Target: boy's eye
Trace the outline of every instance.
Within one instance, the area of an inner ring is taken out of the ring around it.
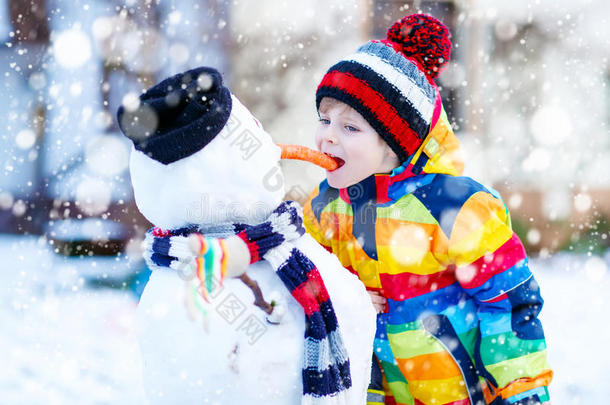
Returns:
[[[355,127],[348,125],[346,125],[345,128],[350,132],[355,132],[359,131],[359,129]]]
[[[330,124],[330,120],[324,118],[320,118],[319,121],[321,124],[328,125]]]

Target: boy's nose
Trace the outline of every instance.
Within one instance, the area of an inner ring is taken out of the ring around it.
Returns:
[[[336,144],[338,143],[338,139],[334,132],[335,131],[331,128],[329,128],[325,131],[324,136],[324,140],[332,144]]]

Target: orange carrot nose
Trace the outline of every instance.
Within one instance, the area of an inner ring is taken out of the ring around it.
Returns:
[[[337,169],[338,163],[331,157],[325,154],[301,145],[293,145],[277,144],[281,149],[281,159],[293,159],[311,162],[327,170],[331,171]]]

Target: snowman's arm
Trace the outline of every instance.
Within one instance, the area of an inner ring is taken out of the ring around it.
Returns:
[[[268,303],[264,298],[262,291],[259,286],[257,282],[249,277],[246,273],[245,273],[238,277],[246,286],[250,288],[254,295],[254,305],[260,308],[268,314],[272,314],[274,307],[275,303]]]

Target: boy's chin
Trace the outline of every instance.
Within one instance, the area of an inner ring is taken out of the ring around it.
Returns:
[[[358,183],[360,181],[357,181],[353,179],[343,179],[339,176],[335,175],[331,172],[327,174],[327,179],[329,186],[338,189],[346,188],[353,185]]]
[[[348,186],[345,186],[341,183],[339,183],[335,182],[330,179],[327,179],[329,186],[334,188],[339,189],[347,187]]]

